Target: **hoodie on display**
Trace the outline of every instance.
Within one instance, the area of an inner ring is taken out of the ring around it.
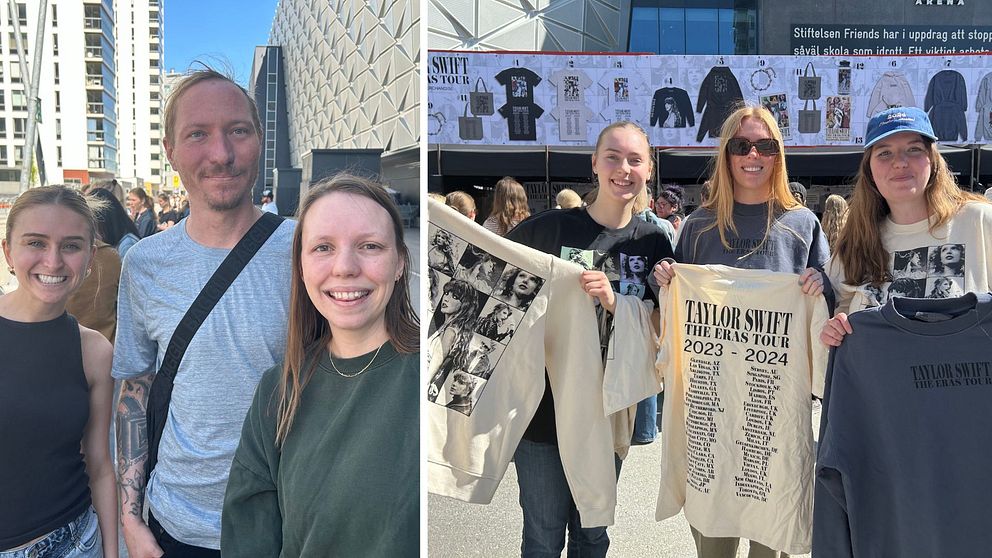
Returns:
[[[952,70],[943,70],[934,75],[930,80],[924,102],[924,110],[927,111],[938,139],[944,141],[967,141],[967,126],[965,114],[968,104],[966,84],[964,78],[959,72]]]
[[[729,67],[723,66],[717,66],[712,68],[704,79],[699,91],[696,109],[702,116],[695,141],[701,143],[706,134],[715,139],[719,137],[721,128],[736,102],[743,100],[743,96],[739,83]]]
[[[880,112],[889,108],[903,106],[917,106],[910,85],[904,74],[899,71],[890,71],[884,73],[878,80],[870,96],[866,116],[870,118]]]
[[[992,73],[988,73],[982,79],[980,83],[978,94],[975,101],[975,110],[978,112],[975,131],[975,141],[988,140],[992,140]]]

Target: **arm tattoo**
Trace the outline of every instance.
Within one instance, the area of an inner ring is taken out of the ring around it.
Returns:
[[[118,414],[116,431],[118,483],[121,503],[121,513],[141,517],[144,500],[145,476],[145,465],[148,455],[146,423],[146,411],[150,388],[154,375],[151,374],[123,381],[118,406]]]

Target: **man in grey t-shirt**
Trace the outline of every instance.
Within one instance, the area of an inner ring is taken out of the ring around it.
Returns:
[[[289,299],[293,221],[283,222],[233,282],[190,342],[177,374],[156,465],[145,488],[144,469],[148,454],[145,421],[149,391],[175,328],[209,278],[262,212],[252,204],[251,190],[257,175],[261,130],[254,102],[239,85],[210,69],[192,73],[175,87],[166,107],[164,149],[180,175],[188,193],[191,215],[180,223],[133,246],[122,271],[118,305],[118,328],[112,376],[122,381],[117,432],[117,457],[123,532],[131,558],[167,556],[220,556],[220,513],[230,467],[245,416],[261,373],[283,360]],[[147,524],[141,514],[147,497],[149,512]]]

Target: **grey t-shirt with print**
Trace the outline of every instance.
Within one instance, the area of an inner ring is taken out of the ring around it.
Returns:
[[[829,256],[829,247],[816,216],[807,207],[779,212],[772,221],[772,225],[766,238],[768,204],[753,205],[734,203],[733,215],[737,233],[728,230],[726,234],[731,250],[722,245],[717,227],[706,228],[716,220],[714,212],[705,208],[696,209],[682,224],[675,252],[675,260],[682,263],[699,264],[721,264],[743,269],[763,269],[771,271],[800,274],[808,267],[822,268]]]
[[[219,549],[221,509],[231,463],[255,388],[264,371],[283,361],[288,316],[291,269],[291,241],[295,223],[288,220],[281,224],[231,285],[190,342],[175,380],[169,413],[160,444],[158,460],[145,495],[156,520],[177,540],[194,546]],[[142,240],[130,250],[123,267],[118,298],[118,322],[113,365],[113,378],[126,379],[157,372],[175,329],[188,307],[231,250],[203,247],[188,236],[184,219],[176,226]]]

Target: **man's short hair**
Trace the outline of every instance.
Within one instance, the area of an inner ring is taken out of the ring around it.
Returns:
[[[232,78],[217,71],[204,64],[204,68],[190,72],[174,86],[166,104],[164,114],[164,122],[165,138],[171,146],[175,144],[174,139],[177,104],[187,90],[198,83],[210,80],[219,80],[227,82],[237,87],[243,94],[248,102],[253,126],[257,135],[261,140],[262,132],[256,102],[243,87],[236,83]]]

